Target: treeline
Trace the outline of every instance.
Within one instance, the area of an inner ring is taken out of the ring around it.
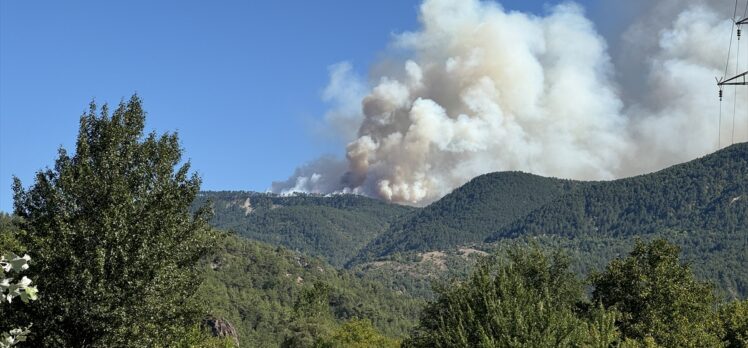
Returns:
[[[722,303],[717,300],[710,284],[696,280],[689,267],[679,262],[679,248],[663,240],[656,240],[650,243],[637,243],[629,256],[612,261],[603,271],[594,273],[583,282],[571,269],[568,258],[561,252],[547,253],[536,247],[512,249],[504,259],[484,259],[469,278],[438,289],[438,298],[425,307],[418,325],[403,343],[403,347],[708,347],[746,347],[748,343],[748,300]],[[591,287],[591,296],[586,295],[585,286]]]
[[[682,260],[689,264],[697,279],[713,283],[718,297],[728,299],[745,299],[748,295],[748,243],[748,235],[726,234],[718,232],[704,232],[698,233],[676,230],[664,230],[657,233],[638,236],[610,237],[600,237],[584,236],[572,239],[555,236],[531,236],[514,239],[505,239],[500,242],[485,246],[485,249],[495,253],[502,253],[516,245],[538,244],[547,250],[563,250],[569,255],[572,270],[579,275],[585,275],[602,269],[608,262],[627,253],[635,244],[637,240],[646,241],[663,238],[678,246],[681,250]]]

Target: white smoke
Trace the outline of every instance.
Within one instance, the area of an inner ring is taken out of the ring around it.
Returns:
[[[717,144],[717,100],[713,77],[723,75],[731,23],[724,11],[717,12],[705,1],[666,1],[643,7],[646,11],[626,30],[618,50],[638,61],[615,67],[606,42],[578,4],[569,3],[555,6],[544,16],[508,11],[496,3],[473,0],[425,0],[420,9],[421,29],[394,37],[391,57],[377,68],[368,86],[355,76],[347,62],[331,68],[331,82],[324,95],[334,106],[326,117],[342,138],[347,140],[346,163],[327,158],[302,167],[287,181],[272,185],[275,193],[296,191],[326,193],[347,190],[376,196],[390,201],[419,205],[434,201],[477,175],[495,171],[518,170],[549,176],[579,179],[609,179],[650,171],[713,151]],[[723,123],[723,143],[729,139],[731,124]],[[746,127],[739,127],[735,137],[746,140]],[[726,93],[726,105],[732,105],[731,93]]]

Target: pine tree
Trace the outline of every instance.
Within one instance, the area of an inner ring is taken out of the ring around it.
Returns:
[[[205,208],[192,215],[190,206],[199,190],[201,179],[195,174],[190,175],[190,164],[182,162],[177,134],[144,135],[145,113],[138,97],[134,96],[127,102],[121,102],[110,117],[106,104],[99,110],[92,101],[89,113],[82,115],[74,156],[61,149],[54,168],[38,172],[33,186],[25,190],[18,179],[14,179],[14,213],[24,218],[23,229],[27,232],[23,241],[35,261],[35,279],[43,296],[38,306],[32,306],[29,316],[35,327],[29,340],[31,346],[167,346],[194,322],[197,311],[189,300],[201,280],[195,264],[214,246],[218,236],[206,225],[210,212]]]

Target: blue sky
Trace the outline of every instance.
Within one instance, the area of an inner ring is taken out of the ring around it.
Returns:
[[[11,211],[11,175],[19,176],[28,187],[36,170],[52,165],[59,145],[72,151],[79,117],[91,99],[114,104],[136,92],[142,97],[149,115],[147,129],[161,132],[178,130],[186,155],[203,178],[203,189],[265,190],[273,181],[287,178],[297,166],[326,153],[340,155],[341,146],[315,132],[313,125],[323,116],[327,106],[319,99],[328,79],[328,66],[341,61],[350,61],[359,73],[364,75],[395,33],[416,29],[419,0],[373,1],[298,0],[282,1],[4,1],[0,2],[0,211]],[[503,1],[505,8],[535,12],[543,12],[544,1]],[[602,15],[600,4],[589,9],[593,17]]]

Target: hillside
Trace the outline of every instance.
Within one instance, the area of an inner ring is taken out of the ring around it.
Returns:
[[[748,233],[748,143],[732,146],[705,157],[651,174],[607,182],[592,183],[543,206],[508,226],[498,229],[486,242],[492,242],[507,238],[532,235],[553,235],[571,238],[584,236],[597,237],[621,237],[651,234],[665,229],[697,232]]]
[[[452,248],[461,245],[483,241],[499,228],[512,222],[558,197],[571,191],[582,184],[578,182],[544,177],[518,172],[502,172],[489,174],[477,177],[438,201],[417,212],[407,216],[395,223],[384,233],[369,244],[352,263],[359,262],[398,252],[437,250]]]
[[[632,247],[635,240],[664,237],[683,248],[683,259],[693,265],[694,272],[702,279],[714,282],[722,295],[733,298],[748,296],[748,204],[748,144],[738,144],[708,156],[651,174],[607,182],[566,182],[560,194],[551,183],[561,181],[514,173],[495,173],[477,178],[436,203],[403,219],[369,245],[350,266],[366,276],[392,284],[392,288],[407,289],[412,293],[429,294],[423,280],[447,276],[467,267],[461,263],[464,246],[490,252],[500,252],[510,245],[534,243],[550,248],[559,248],[569,253],[573,261],[573,267],[579,274],[588,274]],[[547,201],[533,207],[517,198],[520,185],[511,185],[512,180],[522,181],[525,186],[546,194],[529,202]],[[422,268],[423,256],[435,253],[445,256],[446,271],[440,273],[438,268]],[[519,217],[507,223],[491,212],[501,206],[526,207],[525,215],[518,209],[513,211]],[[500,189],[515,187],[515,195],[503,199]],[[474,243],[469,240],[487,231],[485,243]],[[484,203],[470,197],[486,197],[496,208]],[[538,183],[549,183],[550,190],[540,190]],[[501,182],[503,185],[487,185],[491,182]],[[449,213],[439,214],[434,212],[446,211],[451,208]],[[419,217],[431,215],[432,219]]]
[[[414,323],[424,302],[390,290],[374,282],[362,280],[347,271],[338,271],[318,258],[311,258],[289,250],[230,235],[213,258],[204,261],[203,268],[205,280],[196,293],[211,315],[229,320],[238,331],[241,347],[278,347],[284,338],[293,334],[293,325],[301,320],[313,321],[321,325],[332,326],[354,318],[371,320],[375,328],[387,336],[396,337],[404,336]],[[320,317],[307,318],[297,312],[298,305],[310,290],[324,288]],[[323,322],[324,317],[330,315],[333,322]]]
[[[744,297],[748,292],[748,255],[744,252],[748,233],[748,144],[739,144],[708,156],[651,174],[607,182],[580,182],[547,178],[516,172],[490,174],[478,177],[426,208],[419,209],[387,204],[360,196],[299,196],[287,197],[237,192],[214,192],[201,194],[199,201],[212,200],[216,214],[214,225],[248,237],[324,258],[338,268],[345,265],[362,277],[386,284],[389,288],[424,297],[430,296],[430,281],[463,273],[474,261],[464,255],[471,250],[493,251],[511,244],[538,243],[549,248],[562,248],[572,255],[574,270],[582,274],[595,270],[630,247],[637,238],[649,239],[662,236],[682,247],[684,259],[692,263],[698,276],[715,282],[722,293],[729,297]]]
[[[722,295],[731,298],[748,296],[748,195],[748,143],[735,145],[699,159],[651,174],[607,182],[590,183],[549,203],[498,231],[487,240],[495,247],[518,242],[531,242],[565,250],[571,254],[578,272],[583,274],[596,269],[632,246],[635,239],[648,239],[663,237],[683,248],[683,259],[692,264],[694,271],[700,278],[714,282]]]
[[[211,201],[214,214],[211,224],[217,228],[231,231],[248,238],[302,252],[307,255],[320,257],[339,268],[369,242],[388,228],[389,224],[401,216],[416,209],[408,207],[385,203],[381,201],[357,195],[339,195],[326,197],[314,195],[281,196],[270,194],[230,191],[220,192],[201,192],[192,206],[197,207]]]

